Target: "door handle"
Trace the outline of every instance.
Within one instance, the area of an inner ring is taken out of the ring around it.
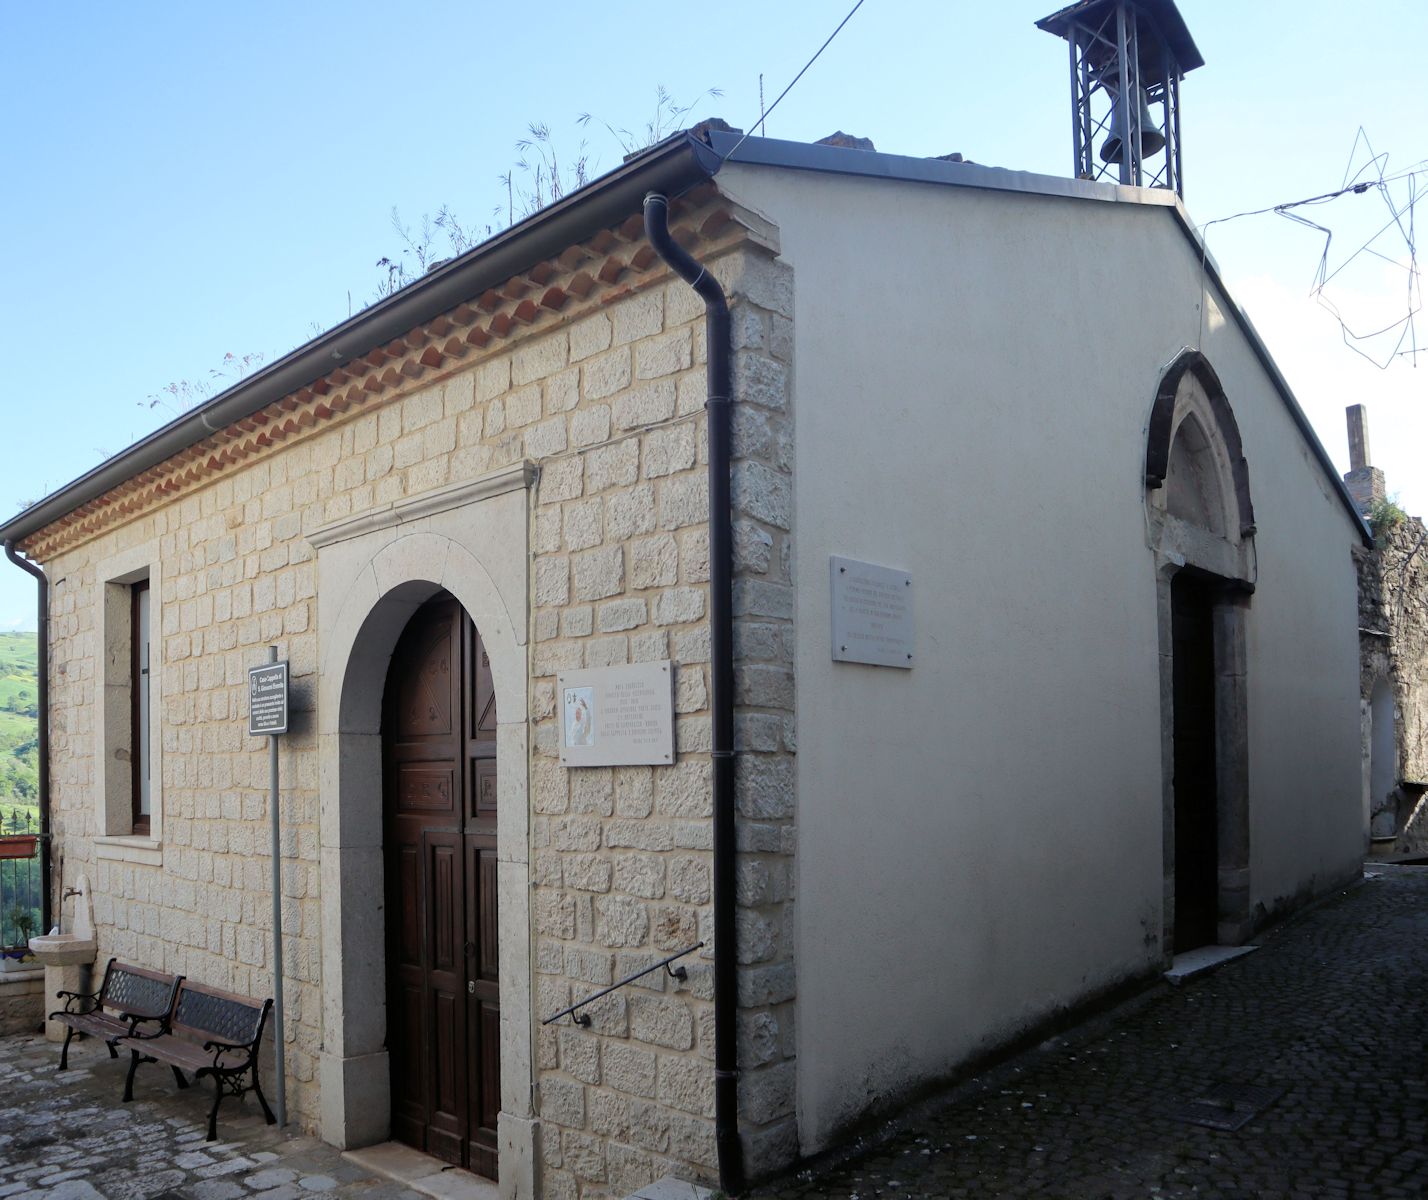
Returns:
[[[476,943],[472,941],[466,941],[464,944],[464,952],[466,957],[470,958],[475,956],[478,948]]]

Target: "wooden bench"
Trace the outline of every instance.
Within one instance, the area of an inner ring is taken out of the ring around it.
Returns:
[[[217,1111],[225,1093],[240,1097],[247,1091],[255,1091],[268,1124],[276,1122],[258,1082],[258,1050],[272,1003],[225,992],[184,979],[179,984],[171,1017],[158,1032],[137,1031],[116,1039],[117,1045],[130,1049],[132,1056],[123,1097],[125,1102],[132,1100],[134,1075],[140,1062],[162,1062],[169,1065],[181,1089],[190,1086],[182,1072],[190,1071],[196,1080],[208,1075],[214,1079],[215,1093],[209,1116],[207,1141],[215,1141]],[[244,1084],[245,1074],[252,1081]]]
[[[50,1014],[50,1018],[67,1026],[58,1070],[66,1070],[70,1042],[76,1034],[86,1034],[103,1039],[112,1059],[117,1057],[116,1042],[120,1037],[135,1033],[141,1025],[153,1023],[159,1028],[167,1020],[182,978],[123,963],[111,957],[106,967],[101,985],[97,992],[83,993],[61,990],[56,997],[65,1000],[65,1009]]]

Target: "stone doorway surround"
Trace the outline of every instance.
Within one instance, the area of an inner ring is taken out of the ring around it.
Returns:
[[[537,472],[528,462],[324,526],[307,535],[317,554],[319,661],[318,701],[322,950],[321,1136],[344,1150],[386,1142],[390,1128],[390,1084],[386,1049],[382,834],[381,705],[387,667],[398,637],[417,608],[440,588],[455,596],[482,632],[491,664],[499,714],[497,880],[500,911],[501,1099],[498,1138],[502,1197],[534,1197],[537,1123],[533,1113],[533,1034],[529,875],[527,600],[530,491]]]
[[[1147,543],[1153,554],[1157,583],[1161,718],[1164,897],[1163,945],[1167,966],[1171,960],[1175,926],[1175,838],[1173,673],[1171,584],[1176,574],[1188,567],[1217,584],[1213,606],[1218,898],[1217,943],[1229,946],[1240,945],[1252,934],[1249,823],[1248,702],[1246,636],[1249,610],[1256,579],[1255,529],[1248,474],[1237,423],[1216,372],[1202,353],[1185,348],[1164,371],[1149,417],[1145,474]]]

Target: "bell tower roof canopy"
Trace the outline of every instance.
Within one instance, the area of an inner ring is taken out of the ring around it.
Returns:
[[[1173,0],[1128,0],[1129,4],[1154,23],[1182,76],[1205,63],[1194,42]],[[1117,0],[1081,0],[1036,22],[1038,28],[1064,38],[1071,38],[1074,26],[1097,26],[1106,14],[1114,11]],[[1148,38],[1141,48],[1142,68],[1149,78],[1159,77],[1161,63],[1150,56],[1156,53]]]

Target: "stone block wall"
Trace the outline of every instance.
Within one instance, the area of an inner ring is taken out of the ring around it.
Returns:
[[[244,994],[272,996],[268,741],[247,735],[247,667],[265,661],[271,644],[292,664],[294,724],[281,744],[283,915],[288,1102],[297,1120],[311,1122],[317,1113],[316,1057],[320,1041],[320,900],[318,882],[317,748],[310,717],[317,659],[313,552],[301,536],[304,526],[318,523],[334,490],[333,474],[353,435],[351,426],[324,432],[62,555],[48,565],[52,582],[52,745],[56,888],[67,886],[82,872],[91,878],[101,963],[110,955]],[[106,657],[120,650],[101,643],[106,564],[116,560],[149,562],[161,581],[152,597],[151,667],[162,696],[151,717],[162,726],[154,839],[134,839],[102,826],[103,754],[128,756],[128,749],[96,745]]]
[[[29,970],[0,973],[0,1036],[33,1034],[44,1025],[47,1012],[43,967]]]
[[[675,280],[610,314],[587,318],[569,329],[568,361],[554,351],[545,360],[552,375],[579,361],[581,395],[570,432],[593,427],[604,439],[543,469],[535,506],[532,702],[533,901],[538,1015],[548,1015],[677,950],[703,940],[684,985],[655,973],[590,1005],[588,1028],[564,1020],[539,1030],[537,1043],[544,1193],[547,1197],[621,1196],[667,1173],[714,1175],[710,716],[704,309],[693,290]],[[752,1160],[785,1162],[792,1154],[792,678],[790,324],[792,280],[767,251],[746,249],[711,264],[731,298],[735,348],[734,505],[736,512],[735,628],[739,830],[740,1091]],[[673,767],[563,768],[558,764],[558,671],[664,658],[674,659],[677,761]]]
[[[1428,849],[1428,749],[1428,529],[1418,517],[1384,518],[1374,526],[1375,548],[1358,556],[1361,699],[1367,708],[1377,679],[1386,679],[1392,691],[1397,764],[1394,776],[1399,785],[1394,802],[1394,824],[1399,836],[1387,853],[1421,853]],[[1383,803],[1382,797],[1371,797],[1371,807]]]
[[[682,985],[655,974],[593,1006],[588,1030],[563,1023],[538,1030],[536,1095],[546,1196],[621,1194],[671,1171],[713,1175],[708,580],[704,312],[695,293],[664,270],[648,268],[631,286],[599,292],[558,319],[543,319],[442,372],[412,370],[356,411],[328,411],[247,460],[214,468],[181,494],[43,557],[53,583],[53,737],[57,886],[90,875],[102,952],[248,994],[271,995],[266,741],[246,736],[246,673],[274,644],[292,666],[295,730],[283,740],[283,909],[290,1111],[311,1126],[318,1116],[321,979],[317,749],[313,717],[318,657],[315,557],[305,535],[333,522],[529,459],[540,471],[532,496],[530,628],[533,1021],[675,949],[704,940]],[[728,238],[710,261],[732,296],[735,329],[736,585],[741,1099],[752,1165],[786,1161],[793,1153],[793,724],[791,546],[791,277],[767,249]],[[162,687],[161,812],[154,841],[104,836],[105,749],[98,747],[107,657],[101,612],[113,562],[154,561],[154,666]],[[557,762],[556,672],[669,657],[675,662],[678,763],[670,767],[564,770]]]
[[[1386,499],[1386,485],[1383,471],[1374,467],[1361,467],[1344,474],[1344,482],[1361,514],[1366,517],[1370,515],[1376,506],[1382,505]]]

